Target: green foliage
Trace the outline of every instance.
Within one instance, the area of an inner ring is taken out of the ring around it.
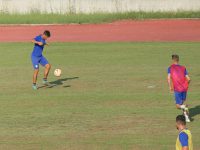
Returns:
[[[64,24],[75,23],[79,24],[88,23],[96,23],[111,22],[119,20],[130,19],[135,20],[135,19],[139,20],[144,19],[156,19],[177,18],[200,18],[200,12],[137,12],[117,13],[104,13],[84,14],[72,14],[74,13],[68,14],[43,14],[38,11],[33,10],[31,13],[27,14],[17,14],[1,13],[0,16],[0,24]]]

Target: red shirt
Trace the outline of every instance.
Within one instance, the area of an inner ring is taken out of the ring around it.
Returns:
[[[168,68],[168,72],[171,76],[174,88],[174,91],[179,92],[187,92],[188,88],[188,82],[186,78],[187,72],[186,68],[183,66],[175,64],[173,64]]]

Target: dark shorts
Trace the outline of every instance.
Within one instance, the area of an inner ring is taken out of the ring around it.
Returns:
[[[186,99],[187,93],[188,92],[177,92],[175,91],[174,93],[176,104],[182,105]]]

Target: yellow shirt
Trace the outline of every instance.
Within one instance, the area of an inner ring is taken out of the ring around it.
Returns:
[[[186,129],[185,129],[181,131],[178,136],[176,142],[176,150],[182,150],[182,146],[180,142],[179,137],[180,133],[184,132],[185,133],[188,135],[188,146],[189,150],[193,150],[192,136],[190,131]]]

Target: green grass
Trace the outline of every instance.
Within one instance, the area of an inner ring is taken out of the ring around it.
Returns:
[[[187,12],[137,12],[117,13],[104,13],[84,14],[42,14],[38,12],[35,12],[27,14],[14,14],[0,13],[0,24],[53,24],[61,24],[76,23],[80,24],[87,23],[95,23],[112,22],[117,20],[130,19],[136,20],[147,19],[153,19],[174,18],[200,18],[200,12],[190,12],[185,11]]]
[[[25,43],[0,43],[0,50],[1,54],[0,65],[1,72],[0,85],[0,149],[10,150],[95,150],[174,150],[175,141],[178,133],[175,128],[175,117],[182,112],[175,109],[173,96],[169,94],[166,82],[166,70],[170,63],[170,57],[172,53],[178,53],[181,59],[181,63],[187,66],[192,79],[192,83],[190,88],[188,97],[194,120],[194,121],[187,126],[191,129],[193,135],[194,149],[200,149],[199,137],[200,131],[200,109],[195,109],[195,107],[199,108],[200,73],[200,62],[199,55],[200,43],[53,43],[45,49],[45,55],[52,64],[53,67],[48,80],[58,85],[51,88],[42,88],[37,91],[31,89],[31,80],[33,71],[30,60],[30,55],[33,44]],[[60,68],[64,71],[60,78],[53,77],[53,69]],[[38,81],[40,87],[43,71],[42,67]],[[152,85],[154,88],[147,88]]]

